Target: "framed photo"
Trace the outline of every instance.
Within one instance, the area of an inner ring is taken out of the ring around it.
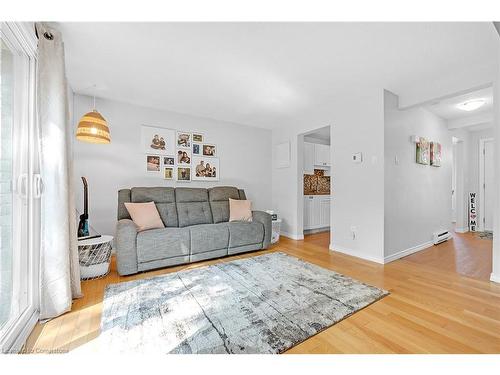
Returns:
[[[149,173],[157,173],[157,175],[160,171],[160,159],[161,157],[157,155],[146,155],[146,171]]]
[[[190,165],[191,163],[191,150],[187,149],[178,149],[177,152],[177,164],[180,165]]]
[[[176,143],[178,148],[182,148],[189,149],[191,148],[192,139],[191,138],[192,134],[188,132],[185,132],[177,131],[176,136]]]
[[[166,166],[173,166],[175,163],[175,158],[173,156],[169,156],[167,157],[163,157],[163,165]]]
[[[440,167],[441,165],[441,144],[437,142],[430,142],[430,165],[436,167]]]
[[[203,143],[204,141],[204,135],[201,133],[192,133],[192,142]]]
[[[177,181],[190,182],[191,180],[191,168],[189,167],[177,167]]]
[[[429,165],[430,153],[428,140],[426,138],[420,137],[416,144],[416,162],[420,164],[427,165]]]
[[[193,155],[201,155],[201,149],[202,145],[201,144],[193,143]]]
[[[142,125],[141,128],[141,140],[142,148],[143,152],[149,154],[172,155],[175,151],[175,131],[171,129],[147,126]]]
[[[193,180],[204,181],[218,181],[220,173],[219,164],[219,158],[198,156],[193,156]]]
[[[163,170],[163,176],[165,180],[173,180],[174,176],[173,177],[174,172],[174,168],[173,166],[171,167],[164,167]]]
[[[203,144],[202,148],[202,152],[203,156],[213,157],[217,156],[216,145],[212,144]]]

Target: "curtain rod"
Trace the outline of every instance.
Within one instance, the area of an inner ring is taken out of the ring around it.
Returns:
[[[47,31],[46,30],[43,34],[44,38],[48,40],[53,40],[54,38],[53,34]],[[38,29],[35,24],[35,34],[37,38],[38,40],[39,38]]]

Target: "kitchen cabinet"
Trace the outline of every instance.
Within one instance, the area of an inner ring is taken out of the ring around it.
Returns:
[[[327,195],[308,195],[304,197],[304,218],[303,222],[304,230],[314,229],[325,228],[330,226],[330,214],[331,196]]]
[[[315,168],[322,167],[331,167],[330,158],[330,146],[321,144],[317,144],[306,142],[304,142],[303,168],[305,174],[313,174]]]
[[[304,174],[313,174],[314,172],[314,165],[315,149],[315,145],[312,143],[304,142],[304,164],[303,168],[304,170]]]
[[[330,146],[321,144],[314,144],[314,164],[317,166],[330,166]]]

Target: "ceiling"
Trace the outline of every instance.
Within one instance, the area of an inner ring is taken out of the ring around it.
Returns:
[[[330,126],[326,126],[324,127],[323,127],[307,133],[303,135],[310,139],[314,139],[322,141],[329,144],[331,143],[330,130]]]
[[[488,87],[479,90],[475,90],[468,93],[452,97],[428,104],[426,108],[442,118],[448,120],[452,120],[465,117],[474,116],[479,114],[492,113],[493,107],[493,91],[492,87]],[[457,108],[458,105],[468,101],[474,100],[475,99],[482,99],[486,101],[482,107],[472,111],[467,111]]]
[[[260,127],[271,128],[285,124],[297,115],[314,111],[317,106],[328,102],[333,96],[353,87],[381,87],[398,94],[411,85],[423,84],[445,74],[455,74],[459,78],[463,71],[496,60],[494,46],[498,38],[491,23],[58,23],[57,27],[62,31],[65,44],[67,73],[70,84],[75,92],[89,94],[130,103]],[[94,84],[98,86],[97,90],[87,89]]]

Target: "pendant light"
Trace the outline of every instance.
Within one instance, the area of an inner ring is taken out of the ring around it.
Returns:
[[[85,142],[102,144],[111,143],[109,128],[107,122],[104,118],[95,108],[95,95],[93,98],[93,110],[87,113],[80,119],[77,130],[76,134],[76,138],[81,141]]]

